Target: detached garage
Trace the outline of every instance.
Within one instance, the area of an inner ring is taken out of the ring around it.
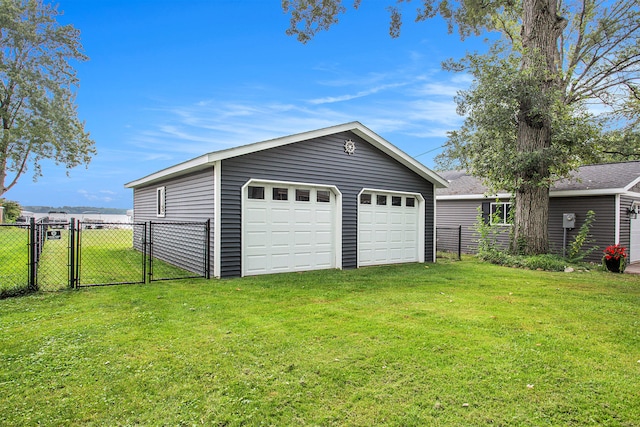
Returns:
[[[345,124],[210,153],[125,184],[134,191],[134,221],[195,221],[211,219],[211,264],[215,277],[231,277],[323,269],[337,269],[395,263],[435,261],[435,189],[448,186],[445,180],[358,122]]]

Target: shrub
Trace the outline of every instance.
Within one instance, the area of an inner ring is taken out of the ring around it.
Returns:
[[[582,224],[578,233],[569,247],[569,251],[566,258],[571,262],[575,262],[580,261],[586,257],[599,247],[597,246],[593,246],[587,250],[583,250],[584,245],[592,242],[590,232],[592,224],[595,220],[595,211],[589,210],[586,215],[585,221]]]

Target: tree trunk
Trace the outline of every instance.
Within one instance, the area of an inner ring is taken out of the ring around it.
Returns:
[[[556,14],[556,0],[523,0],[523,18],[522,31],[524,52],[522,62],[523,75],[528,76],[529,89],[521,91],[519,104],[517,140],[516,146],[520,161],[517,177],[515,197],[514,231],[511,250],[515,252],[530,255],[548,253],[548,218],[550,174],[548,152],[551,145],[551,116],[553,94],[557,84],[557,67],[555,61],[558,56],[558,41],[566,22]]]

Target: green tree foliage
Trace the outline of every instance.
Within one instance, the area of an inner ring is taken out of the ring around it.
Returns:
[[[78,84],[76,72],[69,62],[89,59],[82,53],[79,31],[70,25],[59,25],[55,19],[61,14],[56,8],[39,0],[1,0],[0,8],[0,196],[13,187],[30,165],[35,180],[42,175],[40,163],[43,159],[49,159],[70,169],[81,164],[88,164],[95,151],[94,143],[84,129],[84,123],[78,120],[75,102],[75,90]]]
[[[4,209],[4,222],[14,222],[20,215],[21,211],[21,207],[18,202],[12,201],[6,199],[0,198],[0,204]]]
[[[462,38],[493,31],[500,35],[485,54],[472,53],[460,60],[447,62],[444,68],[470,73],[475,79],[471,89],[461,92],[456,99],[459,113],[466,116],[462,128],[451,134],[440,160],[441,165],[457,165],[486,180],[490,187],[512,191],[514,195],[514,230],[511,250],[528,254],[546,253],[548,248],[549,185],[579,165],[602,156],[607,140],[616,140],[619,146],[632,138],[640,126],[640,4],[635,0],[604,2],[593,0],[462,0],[455,2],[444,0],[421,0],[415,16],[417,22],[439,15],[448,22],[450,33],[456,28]],[[329,28],[346,9],[341,0],[283,0],[283,9],[292,15],[287,33],[305,43],[318,32]],[[411,0],[403,0],[390,7],[390,35],[399,36],[405,10]],[[605,111],[596,115],[594,106],[600,107]]]

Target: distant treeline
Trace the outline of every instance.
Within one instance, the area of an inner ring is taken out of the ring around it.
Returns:
[[[80,214],[89,212],[93,213],[108,214],[113,214],[124,215],[127,213],[127,209],[111,208],[104,208],[81,206],[65,206],[61,207],[41,206],[22,206],[22,210],[29,211],[35,213],[47,213],[51,211],[61,212],[61,211],[65,212],[69,214]]]

